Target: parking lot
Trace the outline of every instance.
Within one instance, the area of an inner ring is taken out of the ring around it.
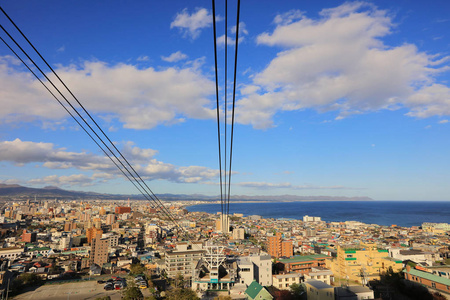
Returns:
[[[110,296],[114,300],[121,299],[121,290],[104,291],[104,284],[99,284],[95,281],[79,281],[81,282],[76,282],[60,284],[50,284],[44,285],[32,291],[28,291],[13,298],[22,300],[29,299],[46,299],[50,300],[57,299],[72,299],[76,300],[87,299],[93,299],[104,296]],[[142,290],[144,296],[149,294],[148,289]]]

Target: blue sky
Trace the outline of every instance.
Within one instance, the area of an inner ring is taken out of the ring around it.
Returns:
[[[236,99],[236,119],[232,185],[232,195],[295,195],[368,196],[378,200],[449,200],[450,161],[448,157],[450,116],[450,54],[448,1],[404,1],[339,2],[335,1],[242,1]],[[207,1],[18,1],[0,1],[2,7],[36,46],[69,87],[145,179],[155,193],[219,195],[217,138],[215,111],[214,63],[211,2]],[[67,189],[115,193],[138,193],[102,154],[97,147],[34,78],[25,69],[5,46],[0,44],[0,182],[37,187],[52,185]],[[221,110],[223,114],[224,30],[224,1],[218,1],[216,10],[218,31]],[[228,99],[231,100],[236,1],[228,1],[230,6],[228,15],[229,61]],[[2,15],[0,23],[17,38],[20,37]]]

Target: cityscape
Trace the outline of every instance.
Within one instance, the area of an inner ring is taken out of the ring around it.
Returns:
[[[0,248],[2,291],[4,295],[8,293],[16,299],[103,299],[108,296],[112,299],[159,299],[292,299],[420,299],[445,299],[449,297],[450,281],[450,260],[449,237],[450,223],[424,223],[420,226],[407,227],[366,224],[356,221],[329,222],[318,217],[305,215],[300,220],[264,218],[258,215],[231,214],[226,222],[222,213],[189,212],[185,207],[205,202],[201,201],[165,201],[164,207],[154,208],[148,201],[114,200],[87,200],[30,199],[3,202],[1,221],[2,248]],[[396,285],[387,275],[401,274],[402,283]],[[28,289],[30,283],[38,286]],[[138,294],[133,297],[132,288]]]
[[[448,35],[450,3],[444,0],[431,2],[374,0],[362,1],[200,1],[98,1],[19,0],[0,2],[0,299],[185,300],[450,300],[450,172],[448,128],[450,124],[450,45]]]

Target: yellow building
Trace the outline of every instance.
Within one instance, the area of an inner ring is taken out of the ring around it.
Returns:
[[[378,249],[375,244],[368,244],[360,243],[360,245],[356,247],[342,247],[338,245],[337,250],[337,258],[327,262],[327,267],[335,273],[336,280],[355,281],[364,284],[371,280],[380,279],[379,275],[385,273],[391,266],[394,271],[400,271],[402,268],[402,262],[391,258],[389,256],[388,250]]]

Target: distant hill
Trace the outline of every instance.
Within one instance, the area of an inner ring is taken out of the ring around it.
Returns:
[[[14,184],[15,185],[0,184],[0,198],[4,200],[11,199],[24,199],[37,197],[37,199],[50,198],[54,198],[71,200],[80,199],[93,200],[97,199],[102,200],[125,199],[129,198],[133,200],[146,200],[142,195],[111,194],[90,192],[71,191],[52,186],[48,186],[43,188],[32,188]],[[236,201],[308,201],[369,201],[374,199],[367,197],[316,196],[300,196],[292,195],[270,196],[257,196],[235,195],[229,199]],[[157,196],[160,200],[173,201],[215,201],[220,200],[220,196],[209,196],[198,194],[189,195],[185,194],[158,194]]]

